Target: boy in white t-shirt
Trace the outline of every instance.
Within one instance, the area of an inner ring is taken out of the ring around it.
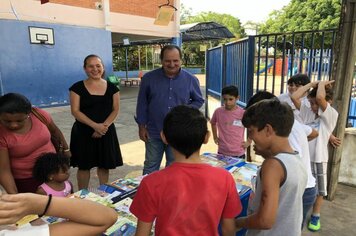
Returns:
[[[303,123],[302,119],[299,114],[300,113],[299,109],[297,109],[292,100],[291,97],[295,91],[296,92],[300,87],[307,85],[306,84],[310,83],[310,80],[307,74],[298,73],[289,78],[287,82],[287,92],[279,95],[278,98],[281,102],[285,102],[292,108],[294,115],[295,119],[301,123]],[[337,137],[336,137],[332,134],[331,133],[329,140],[330,144],[335,148],[341,145],[341,140]],[[310,107],[309,102],[307,98],[308,91],[307,90],[304,94],[300,95],[300,102],[305,104],[308,107]]]
[[[298,73],[289,78],[287,82],[287,92],[282,94],[278,96],[278,98],[281,102],[285,102],[292,108],[294,115],[295,119],[301,122],[301,118],[299,116],[299,111],[292,102],[291,97],[295,91],[296,91],[301,87],[309,83],[310,83],[310,81],[309,77],[305,74]],[[301,99],[302,102],[308,102],[307,99],[307,93],[305,93]]]
[[[330,88],[333,81],[318,81],[309,83],[296,91],[291,97],[294,104],[300,111],[300,116],[304,124],[306,124],[319,131],[319,135],[316,139],[309,142],[309,147],[312,171],[317,180],[318,194],[317,198],[313,207],[313,212],[308,227],[309,230],[314,231],[320,230],[320,211],[323,199],[323,196],[327,196],[327,173],[328,151],[328,141],[336,125],[338,114],[336,110],[329,104],[332,102],[332,92]],[[308,99],[310,103],[310,108],[303,103],[301,103],[300,99],[305,92],[309,91],[310,87],[314,89],[308,94]]]

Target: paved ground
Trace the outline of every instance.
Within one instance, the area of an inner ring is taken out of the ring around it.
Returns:
[[[124,166],[118,168],[110,172],[110,181],[125,176],[128,174],[132,175],[141,173],[143,167],[144,153],[144,144],[138,139],[138,130],[134,118],[138,87],[122,87],[121,93],[120,114],[115,123],[124,160]],[[356,188],[339,184],[334,202],[326,201],[322,209],[322,216],[321,221],[323,230],[317,233],[312,233],[306,230],[303,231],[303,236],[315,235],[342,236],[356,235],[356,227],[354,227],[356,220],[355,211],[356,213]],[[70,113],[69,105],[64,107],[46,108],[52,115],[54,120],[65,135],[69,142],[70,130],[74,120]],[[202,151],[216,152],[217,148],[215,144],[211,141],[202,147]],[[92,177],[90,183],[90,187],[97,187],[98,183],[95,170],[92,170]],[[71,181],[77,186],[75,177],[76,173],[76,169],[71,169]],[[201,85],[205,86],[203,80]],[[206,89],[202,88],[203,92]]]

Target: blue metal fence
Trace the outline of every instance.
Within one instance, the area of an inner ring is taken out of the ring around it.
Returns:
[[[244,106],[245,104],[252,95],[253,66],[253,62],[254,42],[253,36],[248,38],[244,39],[218,47],[207,50],[206,78],[207,76],[207,94],[221,98],[221,92],[222,88],[228,85],[235,85],[239,88],[240,94],[240,105]]]
[[[280,34],[270,34],[251,36],[236,42],[230,43],[214,48],[208,50],[206,60],[206,77],[207,95],[212,95],[221,100],[221,89],[227,85],[236,85],[239,89],[240,95],[240,105],[243,106],[254,93],[259,90],[266,90],[271,92],[276,95],[286,92],[286,85],[288,78],[297,73],[307,73],[311,81],[320,80],[327,80],[330,78],[333,59],[333,49],[335,41],[336,31],[334,28],[329,30],[313,31],[308,31]],[[356,126],[356,106],[352,105],[354,100],[351,100],[350,105],[349,118],[354,126]],[[351,96],[355,99],[356,91],[356,73],[355,80]]]
[[[332,29],[331,30],[315,31],[308,31],[280,34],[276,34],[256,35],[256,64],[256,72],[254,86],[254,90],[267,90],[277,95],[286,91],[286,83],[289,77],[297,73],[306,73],[312,81],[317,80],[325,80],[330,78],[332,62],[333,58],[332,49],[334,45],[336,30]]]
[[[207,52],[206,63],[206,82],[207,94],[218,97],[220,100],[220,98],[222,87],[222,46],[218,47],[216,47],[208,50]]]

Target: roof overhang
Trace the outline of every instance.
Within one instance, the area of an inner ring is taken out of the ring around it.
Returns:
[[[201,22],[199,23],[186,24],[180,26],[180,31],[182,39],[182,42],[200,41],[219,40],[229,38],[235,38],[235,36],[224,26],[215,22]],[[133,35],[129,36],[127,35],[121,35],[118,33],[112,33],[113,43],[113,47],[123,47],[123,37],[130,37],[130,46],[135,45],[142,45],[163,44],[167,44],[172,42],[172,38],[160,38],[147,36]]]

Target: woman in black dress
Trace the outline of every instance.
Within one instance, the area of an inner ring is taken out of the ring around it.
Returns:
[[[123,165],[121,153],[115,127],[113,123],[119,112],[119,88],[103,79],[104,67],[101,58],[95,55],[88,55],[84,61],[84,69],[88,77],[86,80],[77,82],[70,87],[70,96],[71,112],[76,120],[72,128],[70,147],[72,153],[71,166],[78,167],[77,178],[79,190],[88,188],[90,177],[90,168],[97,167],[97,174],[99,178],[99,183],[103,184],[108,182],[109,170]]]

